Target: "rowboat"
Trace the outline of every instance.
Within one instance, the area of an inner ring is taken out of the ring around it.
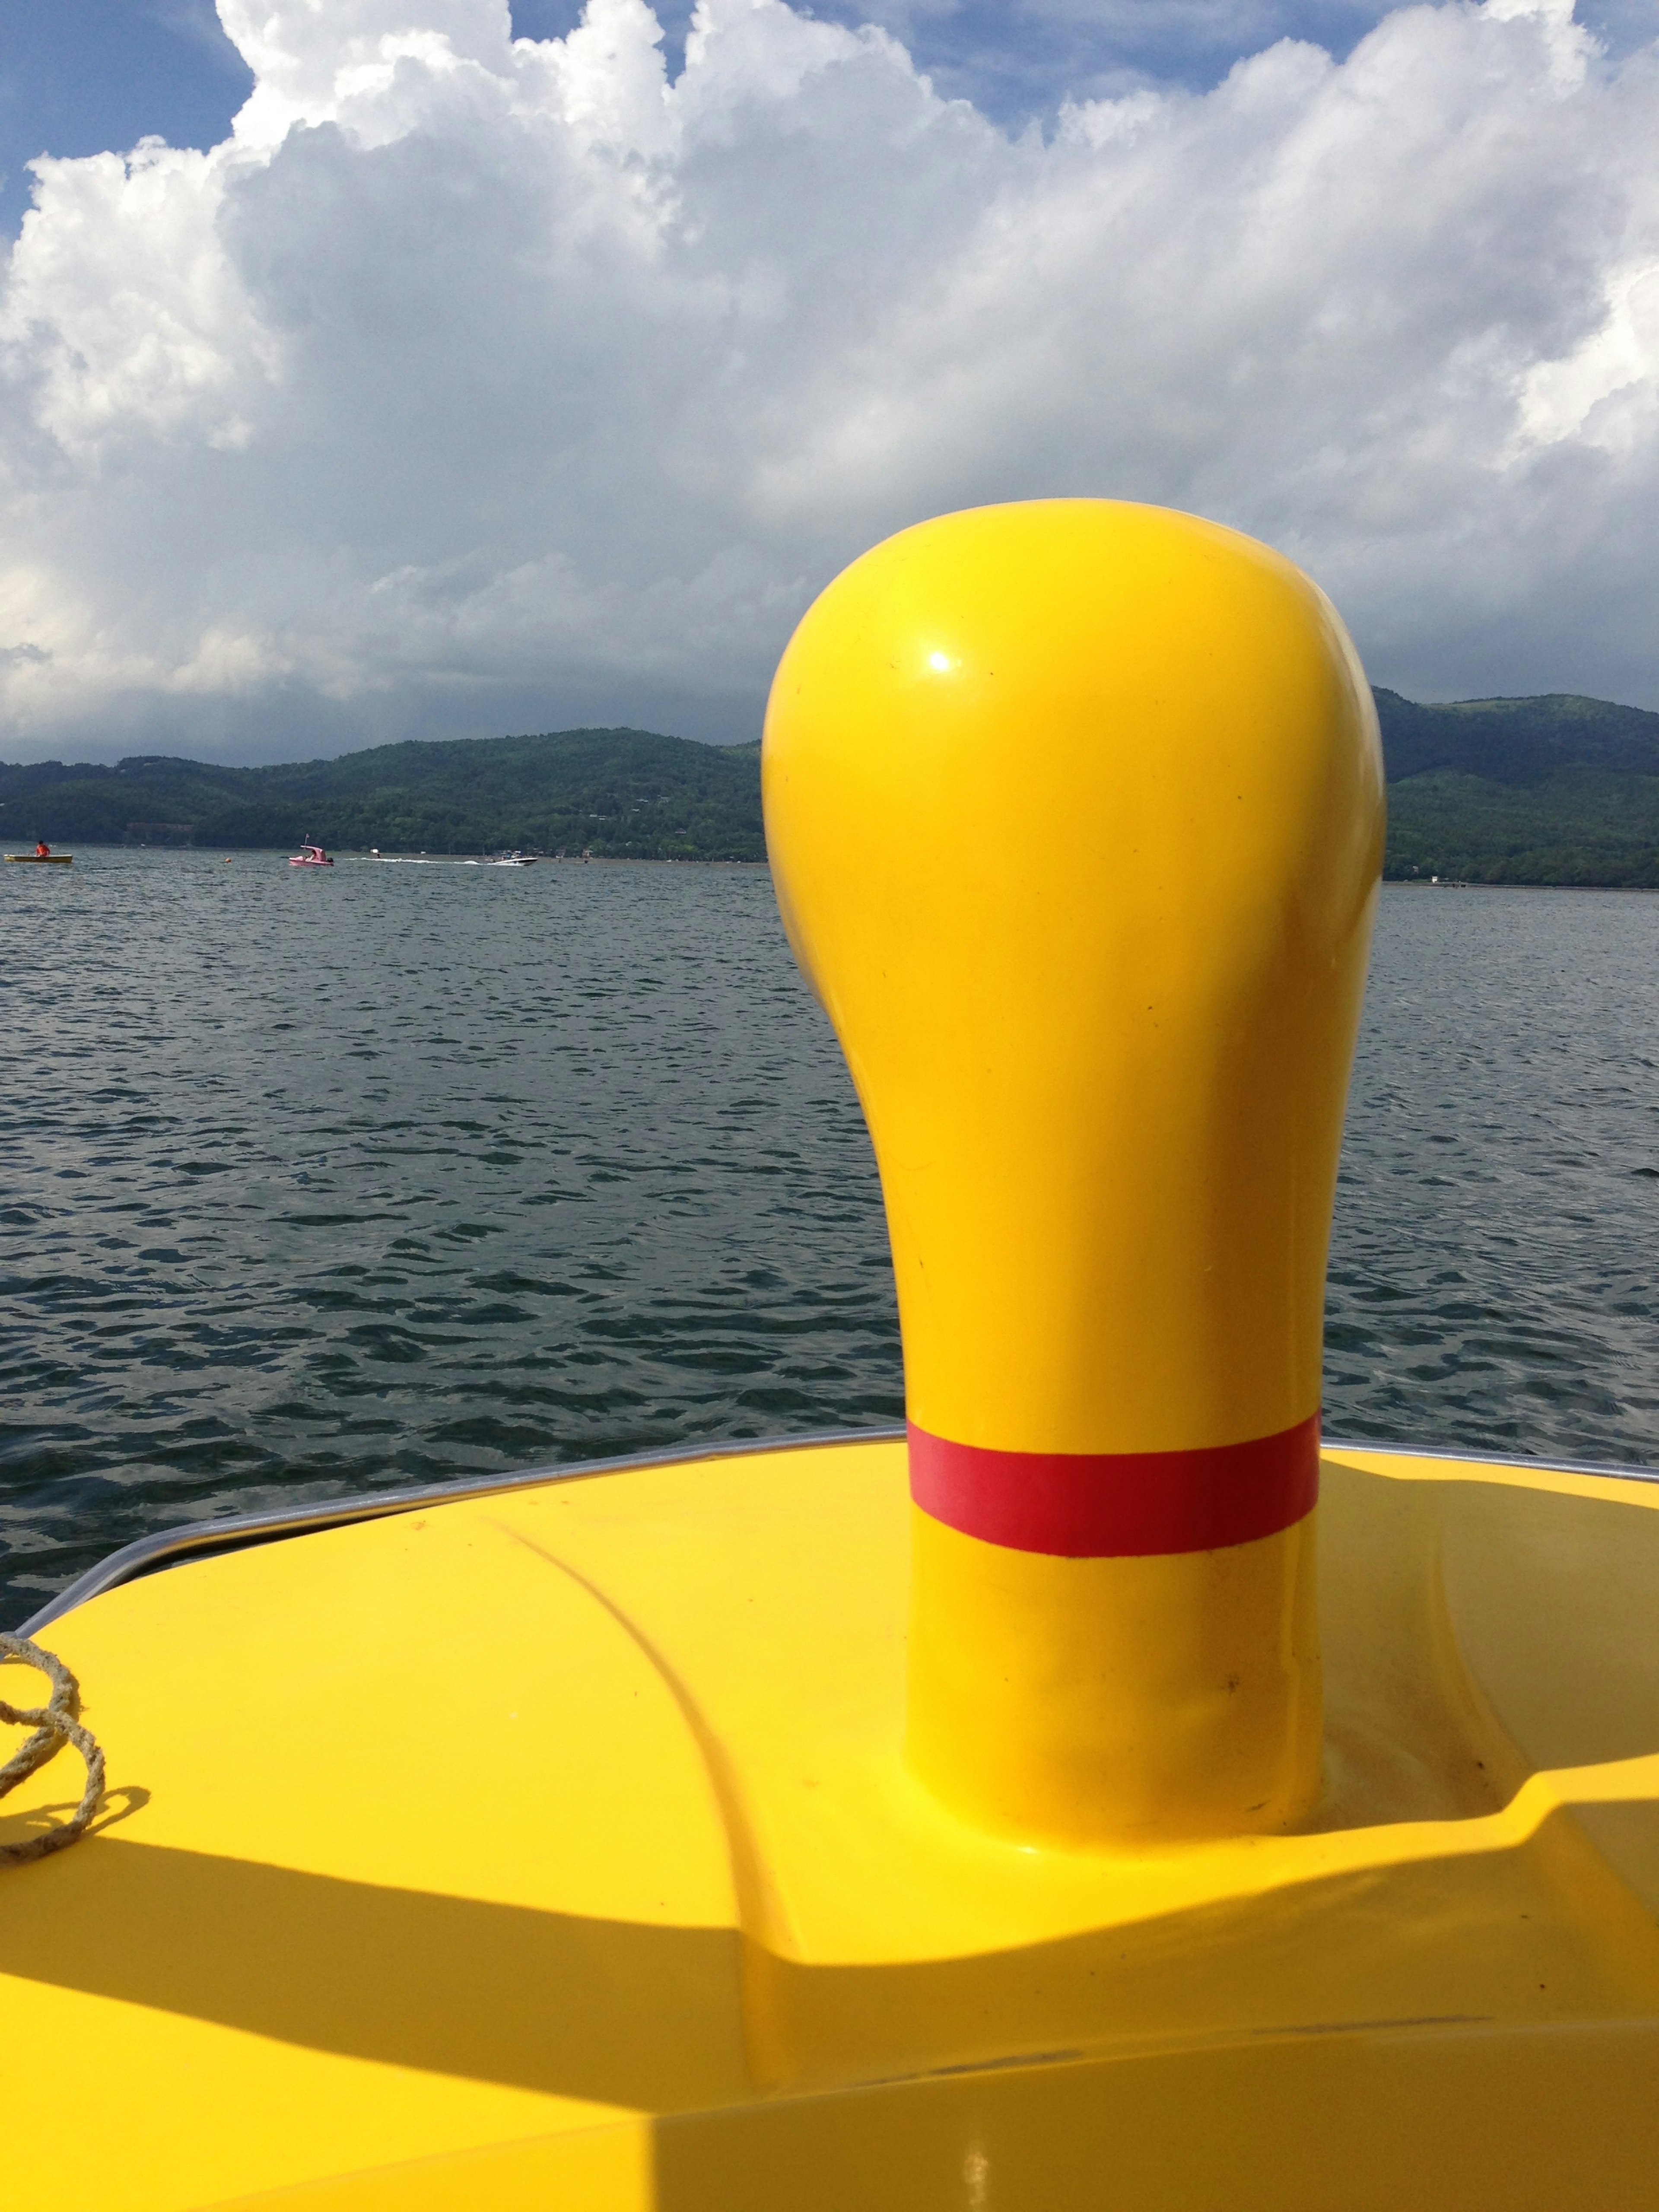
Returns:
[[[6,854],[3,857],[8,864],[56,865],[67,866],[72,864],[72,854],[46,854],[22,853],[19,854]]]
[[[1318,1401],[1325,1243],[1381,854],[1381,757],[1370,696],[1335,612],[1291,563],[1231,531],[1146,507],[1054,501],[944,517],[866,553],[808,610],[774,681],[763,757],[769,847],[786,932],[847,1053],[883,1176],[904,1344],[905,1430],[708,1449],[210,1522],[127,1547],[29,1625],[70,1672],[102,1774],[77,1843],[71,1748],[21,1780],[0,1834],[46,1854],[0,1872],[0,1965],[21,2078],[74,2082],[74,2130],[14,2129],[7,2174],[31,2212],[108,2205],[335,2212],[1540,2212],[1653,2204],[1659,2055],[1659,1478],[1321,1440]]]

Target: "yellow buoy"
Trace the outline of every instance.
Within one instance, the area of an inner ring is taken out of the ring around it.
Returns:
[[[1155,507],[1071,500],[982,509],[925,524],[882,544],[835,580],[799,625],[775,680],[763,751],[768,840],[790,939],[842,1040],[884,1176],[903,1334],[915,1518],[908,1741],[916,1769],[963,1809],[998,1826],[1074,1842],[1271,1829],[1305,1810],[1318,1791],[1320,1716],[1313,1538],[1325,1254],[1348,1073],[1382,851],[1382,778],[1375,711],[1355,654],[1329,603],[1285,560],[1232,531]]]

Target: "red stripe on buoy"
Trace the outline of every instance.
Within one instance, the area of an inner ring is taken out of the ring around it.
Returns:
[[[914,1502],[933,1517],[973,1537],[1010,1548],[1071,1557],[1139,1556],[1216,1549],[1259,1539],[1289,1527],[1312,1510],[1318,1494],[1320,1421],[1318,1413],[1286,1431],[1241,1443],[1164,1452],[1086,1454],[1022,1452],[957,1443],[908,1424],[909,1484]]]

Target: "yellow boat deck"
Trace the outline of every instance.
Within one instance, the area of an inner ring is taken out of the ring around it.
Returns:
[[[883,1440],[658,1465],[437,1505],[180,1565],[95,1597],[51,1628],[108,1756],[109,1797],[94,1837],[0,1879],[7,2061],[6,2201],[31,2212],[169,2212],[253,2200],[312,2208],[550,2208],[635,2212],[1044,2212],[1121,2204],[1139,2212],[1653,2206],[1659,2199],[1659,1486],[1473,1462],[1329,1451],[1320,1513],[1328,1790],[1303,1832],[1129,1855],[1024,1847],[957,1822],[900,1763],[909,1516],[902,1443]],[[0,1838],[16,1840],[79,1789],[66,1753],[6,1803]],[[30,1703],[37,1680],[7,1667],[0,1693]]]

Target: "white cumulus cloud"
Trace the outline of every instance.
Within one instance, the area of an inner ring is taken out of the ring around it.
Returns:
[[[172,750],[264,758],[414,735],[627,720],[708,736],[752,736],[772,661],[810,596],[866,543],[921,515],[990,499],[1086,493],[1164,501],[1253,530],[1307,563],[1347,614],[1375,677],[1424,696],[1574,688],[1659,705],[1659,49],[1609,58],[1558,0],[1454,0],[1388,15],[1340,64],[1311,45],[1279,42],[1203,94],[1157,87],[1062,108],[1052,131],[1010,137],[963,101],[942,99],[889,32],[807,19],[776,0],[701,0],[674,81],[644,0],[595,0],[566,40],[513,41],[502,0],[220,0],[257,87],[224,145],[46,161],[0,295],[0,750],[12,757]]]

